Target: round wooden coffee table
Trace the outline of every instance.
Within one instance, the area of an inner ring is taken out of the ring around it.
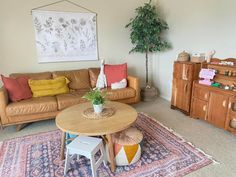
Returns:
[[[62,137],[61,150],[61,159],[64,159],[65,136],[65,132],[78,135],[97,136],[102,136],[106,139],[108,144],[109,154],[111,162],[111,169],[114,173],[116,166],[114,159],[114,152],[112,138],[112,134],[123,130],[129,127],[136,121],[137,117],[137,111],[132,107],[128,105],[123,103],[107,101],[104,107],[109,107],[114,108],[115,112],[112,116],[106,118],[94,119],[88,119],[83,115],[84,111],[92,106],[90,102],[80,104],[72,106],[62,111],[57,115],[56,120],[56,124],[58,128],[64,132]]]

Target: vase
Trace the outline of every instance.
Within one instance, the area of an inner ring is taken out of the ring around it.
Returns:
[[[103,104],[101,104],[97,105],[93,104],[94,112],[98,114],[102,112],[103,108]]]

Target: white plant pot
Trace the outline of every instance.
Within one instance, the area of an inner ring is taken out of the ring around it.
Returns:
[[[102,112],[103,108],[103,105],[102,104],[96,105],[93,104],[94,112],[98,114]]]

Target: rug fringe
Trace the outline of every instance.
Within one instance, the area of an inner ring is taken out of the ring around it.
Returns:
[[[218,165],[221,163],[219,162],[210,155],[204,152],[202,149],[198,148],[192,143],[186,140],[185,139],[183,136],[177,133],[171,128],[167,127],[168,126],[162,125],[164,124],[160,122],[154,118],[143,112],[139,112],[139,114],[142,114],[148,117],[159,124],[167,130],[174,134],[176,136],[180,138],[182,142],[188,143],[191,146],[196,149],[207,157],[212,160],[214,165]]]

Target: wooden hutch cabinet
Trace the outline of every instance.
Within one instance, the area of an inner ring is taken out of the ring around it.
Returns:
[[[178,109],[185,113],[185,114],[189,115],[190,112],[191,98],[193,81],[197,79],[198,79],[198,77],[201,65],[200,63],[187,62],[183,62],[177,61],[175,62],[174,63],[174,69],[173,76],[172,89],[171,108],[174,109]]]
[[[224,61],[231,61],[235,63],[235,66],[229,66],[216,64],[206,63],[202,64],[202,67],[207,68],[214,69],[218,72],[214,78],[214,82],[221,83],[222,87],[221,88],[203,85],[198,83],[198,81],[194,81],[192,95],[190,117],[202,119],[220,128],[223,128],[232,132],[236,133],[236,129],[231,126],[234,120],[236,125],[236,88],[232,90],[227,90],[223,87],[227,85],[230,86],[236,85],[236,63],[236,59],[227,59]],[[218,59],[212,59],[213,62],[217,61],[221,61]],[[227,74],[230,72],[235,74],[235,75]]]

